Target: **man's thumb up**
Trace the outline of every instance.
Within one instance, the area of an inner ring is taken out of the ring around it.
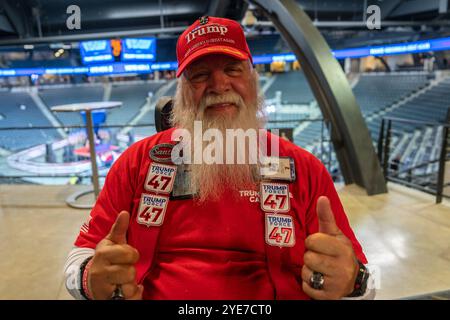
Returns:
[[[322,233],[334,236],[337,236],[342,234],[336,223],[331,207],[329,199],[325,196],[318,197],[317,205],[317,209],[316,207],[318,217],[319,227],[319,232]]]
[[[118,216],[109,233],[105,238],[106,239],[116,244],[126,244],[127,242],[126,236],[129,224],[130,214],[126,211],[121,211]]]
[[[303,282],[302,287],[305,293],[314,299],[339,299],[350,294],[353,291],[358,270],[358,262],[353,249],[352,243],[341,231],[337,225],[334,214],[331,207],[329,199],[324,196],[318,197],[316,209],[319,227],[319,232],[310,235],[306,238],[305,243],[306,249],[304,255],[304,264],[302,268],[302,276]],[[322,288],[316,287],[311,280],[314,271],[323,275]]]
[[[121,286],[123,294],[125,299],[138,299],[142,298],[143,287],[139,287],[136,282],[136,270],[134,265],[139,261],[139,252],[134,248],[127,244],[127,233],[129,225],[130,215],[127,211],[121,211],[118,215],[108,234],[97,245],[88,273],[88,286],[92,297],[96,299],[110,299],[114,290]]]

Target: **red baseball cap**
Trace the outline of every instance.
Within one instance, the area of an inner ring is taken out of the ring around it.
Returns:
[[[249,59],[252,62],[251,54],[244,34],[243,29],[239,23],[233,20],[223,18],[204,16],[195,21],[192,25],[183,32],[178,39],[177,44],[177,51],[178,69],[176,75],[178,78],[189,64],[198,58],[210,54],[223,54],[228,55],[240,60],[245,60]]]

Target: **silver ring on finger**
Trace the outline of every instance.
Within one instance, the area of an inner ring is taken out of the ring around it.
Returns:
[[[314,289],[318,290],[322,290],[324,285],[325,280],[323,274],[319,272],[313,271],[313,272],[310,278],[310,286]]]
[[[114,291],[112,295],[111,300],[124,300],[125,298],[123,292],[122,287],[119,283],[117,286],[116,284],[116,289]]]

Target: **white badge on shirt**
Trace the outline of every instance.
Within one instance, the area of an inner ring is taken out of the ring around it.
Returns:
[[[265,221],[266,219],[265,228],[265,239],[267,244],[272,246],[285,247],[293,247],[295,244],[295,239],[294,222],[292,217],[288,215],[272,214],[266,214]]]
[[[283,213],[290,211],[289,185],[285,183],[261,182],[261,198],[260,205],[261,203],[261,208],[264,212]]]
[[[289,157],[278,157],[271,156],[262,158],[260,170],[262,178],[268,180],[279,180],[291,182],[296,181],[295,164],[294,159]]]
[[[176,174],[177,167],[173,165],[162,164],[153,162],[149,168],[144,186],[145,190],[154,192],[159,193],[168,194],[172,191]]]
[[[142,194],[138,211],[137,216],[137,222],[144,225],[149,226],[158,226],[162,225],[167,207],[169,201],[169,197],[165,196],[156,195],[148,194]]]

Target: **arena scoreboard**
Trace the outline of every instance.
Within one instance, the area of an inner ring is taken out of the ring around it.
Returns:
[[[80,53],[83,64],[87,65],[92,64],[97,64],[111,62],[153,62],[156,58],[156,38],[126,38],[122,39],[96,40],[80,42]]]
[[[122,40],[122,61],[155,61],[156,55],[156,38],[127,38]]]
[[[86,41],[80,42],[80,53],[83,64],[101,63],[114,61],[114,57],[113,57],[111,45],[109,40],[94,40],[92,41]]]

